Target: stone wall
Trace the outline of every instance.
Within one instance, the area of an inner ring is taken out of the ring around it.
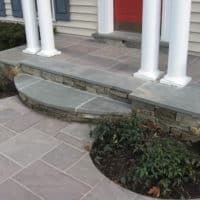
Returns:
[[[169,133],[170,134],[182,137],[184,139],[192,136],[197,137],[199,137],[199,141],[200,139],[200,118],[199,116],[195,116],[191,114],[187,113],[183,113],[176,111],[168,109],[144,102],[136,100],[133,100],[132,104],[133,112],[137,116],[141,118],[146,120],[147,119],[153,122],[162,128],[162,130]]]

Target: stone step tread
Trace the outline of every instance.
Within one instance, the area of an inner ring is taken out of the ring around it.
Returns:
[[[178,88],[165,85],[157,83],[148,83],[133,91],[129,96],[130,99],[142,101],[146,103],[172,110],[191,115],[198,117],[200,117],[200,84],[190,84],[187,86],[183,88]]]
[[[39,70],[43,72],[48,72],[53,74],[56,75],[69,77],[74,79],[87,82],[91,84],[98,85],[106,88],[110,88],[118,90],[129,93],[136,88],[139,87],[145,83],[147,82],[136,78],[130,77],[106,71],[95,69],[90,66],[85,66],[77,64],[74,64],[67,61],[56,61],[52,59],[39,57],[37,56],[32,56],[21,61],[22,68],[30,67],[31,69],[35,69]]]
[[[102,96],[93,94],[83,91],[67,86],[40,78],[25,74],[22,73],[15,76],[15,84],[18,91],[29,99],[39,104],[44,105],[48,107],[58,109],[63,111],[67,111],[87,114],[102,115],[126,115],[131,113],[131,105],[124,103]]]

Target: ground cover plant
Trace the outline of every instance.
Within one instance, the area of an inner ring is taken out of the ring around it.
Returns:
[[[191,143],[182,141],[180,138],[174,138],[163,132],[162,132],[160,128],[147,121],[143,123],[131,116],[129,119],[123,119],[115,120],[107,119],[102,122],[91,132],[91,136],[95,139],[92,149],[90,153],[95,165],[108,177],[115,182],[132,191],[155,197],[166,198],[185,198],[187,199],[200,197],[200,156],[199,151],[194,149]]]
[[[13,81],[12,81],[6,76],[0,73],[0,98],[3,98],[15,95],[17,94],[17,92],[14,84]]]
[[[15,47],[20,45],[25,44],[26,41],[25,36],[25,31],[24,26],[20,24],[10,23],[0,22],[0,51],[3,50]]]
[[[25,35],[25,31],[24,26],[20,24],[10,23],[0,22],[0,51],[15,47],[26,43]],[[16,93],[16,89],[13,82],[7,77],[12,76],[15,75],[11,73],[13,72],[12,70],[5,73],[5,72],[1,70],[0,73],[0,98],[2,98],[15,95]]]

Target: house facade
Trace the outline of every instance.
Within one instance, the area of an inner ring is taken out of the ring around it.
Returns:
[[[98,0],[51,0],[53,17],[54,24],[58,33],[64,33],[85,36],[90,36],[94,33],[98,32]],[[114,0],[114,31],[120,31],[141,32],[142,22],[142,0]],[[190,38],[189,49],[192,54],[200,54],[200,0],[192,0],[192,12],[190,34]],[[7,21],[22,22],[22,15],[21,0],[0,0],[0,20]],[[164,42],[169,40],[169,32],[171,5],[171,0],[163,0],[162,20],[161,33],[161,38]]]
[[[57,55],[61,53],[55,47],[53,29],[53,20],[58,33],[69,33],[79,35],[86,35],[91,36],[92,33],[96,32],[100,35],[106,35],[111,34],[116,31],[127,32],[141,32],[142,43],[141,48],[141,63],[140,70],[133,75],[137,78],[151,80],[155,81],[161,78],[163,74],[159,69],[159,52],[160,40],[169,42],[169,54],[167,74],[160,80],[161,83],[181,87],[183,87],[191,81],[191,78],[187,76],[187,58],[189,47],[189,38],[191,35],[191,22],[194,18],[191,18],[192,7],[198,7],[199,4],[197,0],[193,6],[193,0],[178,0],[174,1],[170,0],[111,0],[86,1],[74,0],[0,0],[0,11],[1,19],[9,21],[20,21],[25,23],[27,46],[23,53],[35,54],[42,56],[49,57]],[[93,15],[94,22],[86,23],[86,19],[81,25],[82,20],[84,19],[83,15],[86,15],[89,21]],[[40,32],[40,42],[39,40],[38,27]],[[89,25],[94,24],[93,30]],[[75,16],[80,20],[73,20]],[[10,4],[10,16],[8,10]],[[73,24],[75,28],[69,26]],[[193,52],[198,53],[198,51],[193,50]],[[198,33],[195,38],[198,39]],[[76,14],[79,10],[79,15]],[[199,25],[197,22],[195,25]],[[91,10],[93,10],[91,15]]]

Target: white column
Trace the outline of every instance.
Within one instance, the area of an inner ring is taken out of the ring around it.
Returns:
[[[37,0],[38,10],[39,23],[40,27],[41,45],[41,50],[38,54],[38,55],[46,57],[49,57],[57,55],[61,53],[61,52],[56,50],[55,47],[54,35],[53,30],[52,15],[51,8],[51,4],[50,0]]]
[[[98,33],[102,34],[106,34],[111,33],[114,31],[114,0],[98,0]]]
[[[23,50],[24,53],[33,54],[35,54],[40,50],[39,37],[38,27],[36,15],[36,9],[35,0],[22,0],[22,5],[23,15],[25,26],[26,36],[27,46],[25,50]]]
[[[160,34],[161,12],[161,0],[143,0],[143,18],[142,39],[142,44],[141,67],[139,71],[133,75],[133,76],[141,79],[152,80],[157,80],[162,74],[162,72],[158,70],[159,64],[159,56]]]
[[[187,76],[187,62],[188,52],[189,38],[190,28],[191,8],[191,4],[192,4],[191,0],[175,0],[173,1],[172,2],[172,12],[171,31],[170,40],[169,51],[168,70],[167,74],[161,81],[161,83],[172,85],[180,87],[183,87],[188,84],[191,80],[191,78]]]
[[[162,19],[161,26],[162,24],[161,31],[161,40],[167,42],[169,42],[170,38],[170,34],[171,18],[171,13],[172,1],[175,1],[173,0],[163,0],[162,3]]]

